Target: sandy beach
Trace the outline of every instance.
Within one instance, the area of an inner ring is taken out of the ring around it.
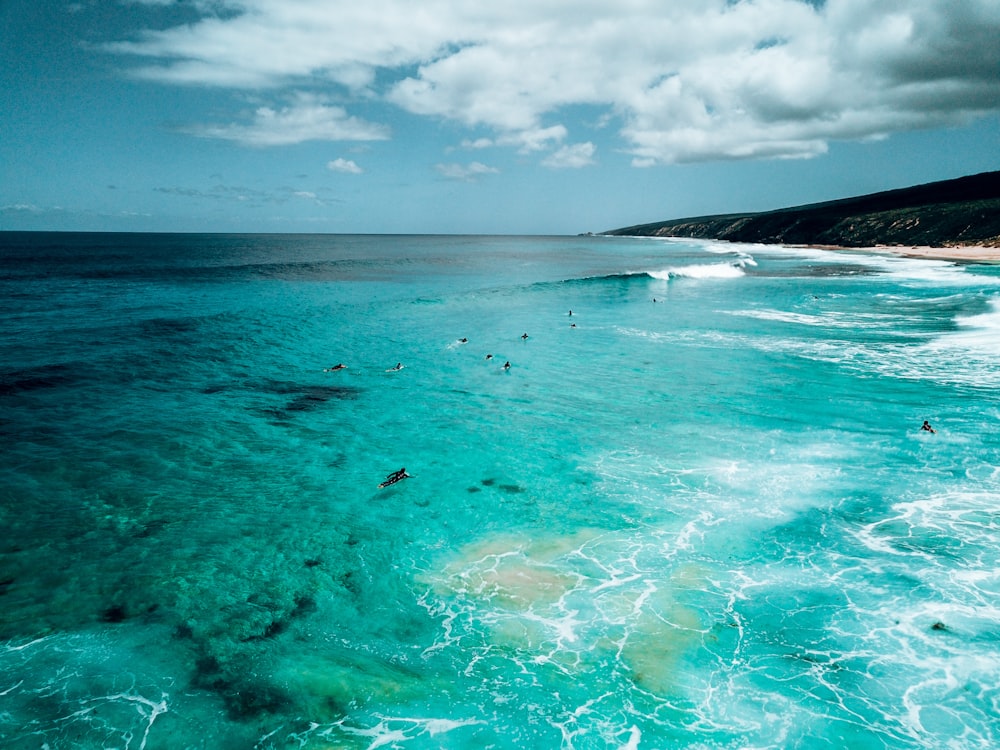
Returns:
[[[905,257],[966,262],[1000,263],[1000,247],[980,245],[964,245],[944,247],[918,246],[880,246],[855,248],[850,247],[823,245],[813,246],[822,249],[858,251],[862,252],[895,255]]]

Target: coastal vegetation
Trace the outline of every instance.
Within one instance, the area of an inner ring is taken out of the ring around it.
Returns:
[[[849,247],[872,247],[886,245],[944,247],[970,245],[1000,246],[1000,170],[948,180],[850,198],[756,213],[732,214],[684,218],[632,226],[606,231],[605,235],[683,237],[726,240],[737,242],[775,244],[825,245]]]

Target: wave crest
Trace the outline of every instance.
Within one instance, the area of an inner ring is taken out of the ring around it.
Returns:
[[[723,279],[738,278],[745,275],[743,263],[717,263],[715,264],[695,264],[677,267],[671,267],[663,270],[647,272],[649,276],[656,279],[667,280],[676,278],[711,279]]]

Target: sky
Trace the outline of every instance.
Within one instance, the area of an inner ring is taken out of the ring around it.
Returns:
[[[846,197],[1000,169],[1000,0],[280,0],[0,0],[0,230],[355,233],[577,234],[681,217],[766,210]]]

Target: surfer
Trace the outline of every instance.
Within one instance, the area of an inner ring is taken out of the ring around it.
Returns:
[[[935,430],[931,426],[927,420],[924,420],[920,430],[927,431],[935,435]]]
[[[332,367],[324,369],[324,372],[329,372],[338,371],[344,369],[346,369],[346,365],[342,364],[343,363],[339,363]]]
[[[529,337],[527,333],[526,332],[521,335],[522,340],[527,340]]]
[[[506,361],[503,367],[504,370],[506,371],[510,369],[511,365],[509,361]]]
[[[493,357],[493,355],[488,353],[485,357],[485,358],[487,361],[492,359]]]
[[[387,372],[391,372],[398,371],[402,369],[403,369],[403,365],[401,363],[397,362],[397,363],[394,367],[387,370],[385,371]]]
[[[468,339],[465,337],[461,338],[460,338],[458,343],[463,344],[468,343]]]
[[[406,471],[405,467],[389,474],[383,482],[379,484],[379,488],[383,488],[391,485],[403,479],[412,477]]]

